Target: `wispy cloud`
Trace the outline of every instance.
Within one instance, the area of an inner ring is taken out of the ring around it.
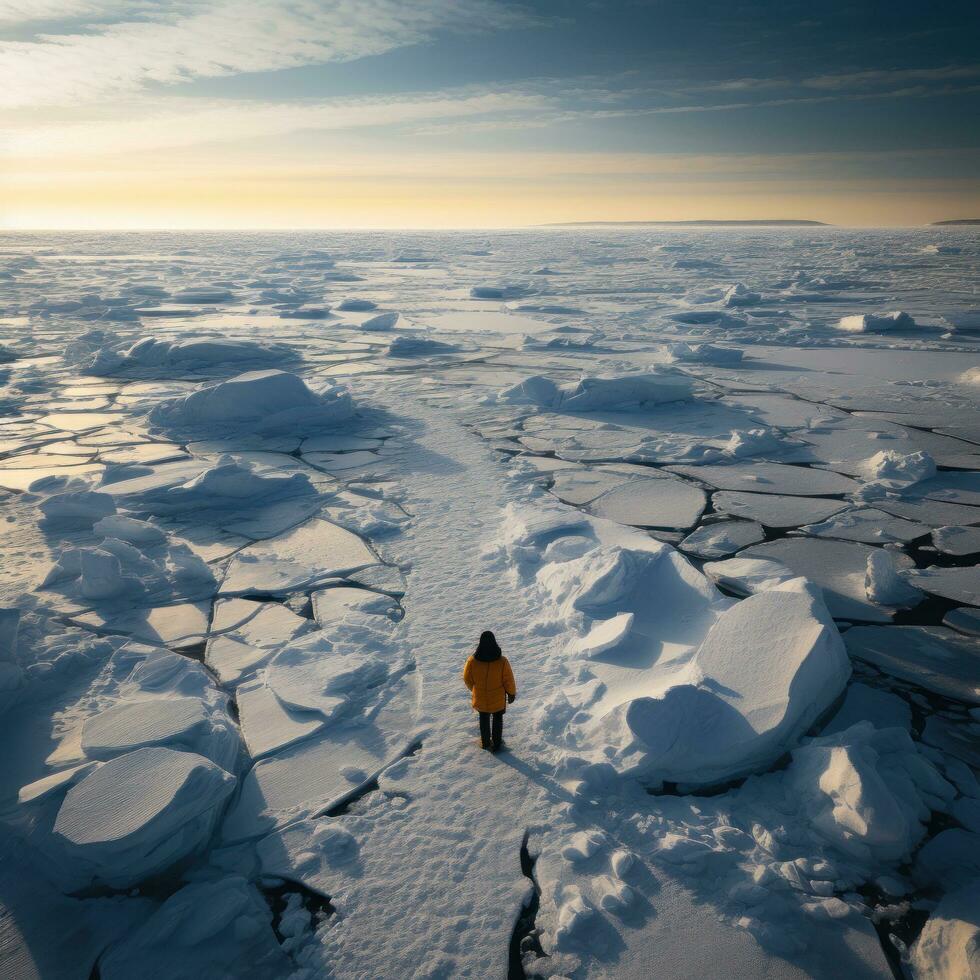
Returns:
[[[434,93],[411,97],[369,98],[345,101],[268,103],[169,98],[158,106],[142,105],[139,114],[116,120],[96,120],[46,126],[30,125],[9,133],[3,144],[5,156],[34,158],[49,157],[70,153],[75,156],[97,156],[241,141],[252,143],[301,131],[335,131],[400,126],[447,118],[468,118],[509,113],[524,115],[549,108],[548,98],[536,93],[467,91],[460,93]]]
[[[149,20],[120,21],[86,33],[46,34],[34,40],[0,42],[0,76],[6,80],[0,91],[0,106],[70,105],[137,91],[149,83],[174,85],[197,78],[282,69],[312,64],[349,61],[432,39],[438,32],[498,28],[525,22],[528,15],[490,0],[334,0],[210,0],[185,13],[186,7],[155,6]],[[63,15],[91,13],[95,3],[84,0],[37,0],[40,9]],[[29,4],[6,0],[7,16],[16,15]]]

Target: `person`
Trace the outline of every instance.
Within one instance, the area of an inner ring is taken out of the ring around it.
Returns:
[[[517,693],[515,678],[509,661],[503,654],[492,631],[484,631],[474,652],[467,660],[463,673],[463,681],[472,694],[472,707],[478,712],[482,749],[494,752],[499,751],[502,743],[503,719],[507,704],[515,701]]]

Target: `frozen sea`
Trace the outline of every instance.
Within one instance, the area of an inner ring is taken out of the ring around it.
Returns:
[[[976,229],[648,228],[452,232],[6,234],[0,243],[0,550],[0,974],[16,979],[521,977],[960,978],[980,976],[980,243]],[[505,717],[505,752],[483,753],[460,672],[482,629],[494,630],[517,675],[518,698]]]

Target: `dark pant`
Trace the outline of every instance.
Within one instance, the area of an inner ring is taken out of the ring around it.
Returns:
[[[498,748],[502,741],[502,733],[504,710],[493,712],[479,712],[479,724],[482,744],[484,748]]]

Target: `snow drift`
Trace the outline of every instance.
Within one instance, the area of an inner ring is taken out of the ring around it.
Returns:
[[[590,412],[623,409],[688,399],[693,393],[693,382],[683,375],[664,372],[648,372],[583,377],[578,382],[560,385],[545,376],[533,376],[505,390],[497,396],[500,401],[516,404],[530,404],[549,409],[571,412]]]
[[[262,434],[305,432],[349,421],[353,414],[353,403],[345,387],[329,385],[319,393],[313,393],[298,376],[276,370],[249,372],[223,382],[159,404],[150,412],[149,421],[155,427],[165,431],[204,430],[210,433],[239,429]]]

